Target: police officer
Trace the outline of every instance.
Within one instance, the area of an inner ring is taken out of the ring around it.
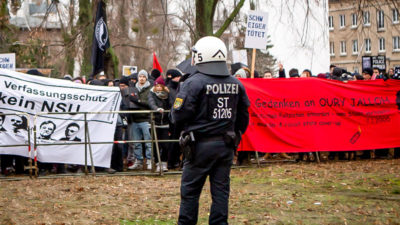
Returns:
[[[171,111],[171,118],[173,123],[183,125],[184,129],[181,139],[186,141],[189,136],[191,153],[184,151],[185,157],[181,182],[181,203],[178,224],[196,224],[198,216],[199,198],[207,176],[209,177],[212,202],[209,219],[209,224],[227,224],[228,212],[228,205],[230,186],[230,173],[234,152],[235,144],[240,137],[240,133],[244,133],[248,125],[249,119],[248,107],[249,101],[244,88],[238,79],[230,75],[226,63],[227,50],[225,45],[219,38],[208,36],[198,40],[192,50],[192,62],[196,67],[197,71],[184,81],[178,93]]]

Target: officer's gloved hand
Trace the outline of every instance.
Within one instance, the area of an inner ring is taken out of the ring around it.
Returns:
[[[160,113],[163,113],[164,111],[164,109],[163,108],[159,108],[156,110]]]

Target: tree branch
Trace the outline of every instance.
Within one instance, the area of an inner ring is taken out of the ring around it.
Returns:
[[[148,48],[143,47],[130,44],[126,44],[122,43],[124,44],[117,44],[112,46],[112,48],[119,47],[128,47],[137,48],[149,51],[151,50]]]
[[[240,1],[236,7],[234,9],[227,19],[226,19],[224,23],[218,30],[214,35],[214,36],[219,37],[223,34],[224,31],[228,28],[230,24],[234,19],[239,12],[242,7],[244,4],[245,0],[240,0]]]

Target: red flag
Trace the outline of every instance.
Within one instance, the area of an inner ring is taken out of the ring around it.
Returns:
[[[160,65],[156,56],[155,52],[153,52],[153,69],[157,69],[162,73],[163,71]]]

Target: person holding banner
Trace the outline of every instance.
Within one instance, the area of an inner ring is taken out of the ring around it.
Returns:
[[[178,224],[196,224],[198,217],[199,199],[202,189],[207,177],[209,177],[212,201],[209,219],[209,224],[228,224],[228,206],[230,186],[230,171],[233,160],[233,155],[242,134],[246,131],[249,121],[248,108],[250,104],[244,87],[239,80],[231,76],[226,65],[227,50],[225,45],[219,38],[208,36],[198,40],[192,50],[192,59],[198,72],[191,75],[183,83],[178,93],[171,111],[171,119],[174,124],[183,125],[184,129],[180,138],[180,144],[185,156],[181,184],[181,200]]]
[[[365,68],[362,72],[362,73],[364,80],[371,80],[373,73],[372,69],[368,68]]]
[[[395,75],[395,72],[394,68],[390,68],[388,71],[388,79],[393,79],[394,75]]]

